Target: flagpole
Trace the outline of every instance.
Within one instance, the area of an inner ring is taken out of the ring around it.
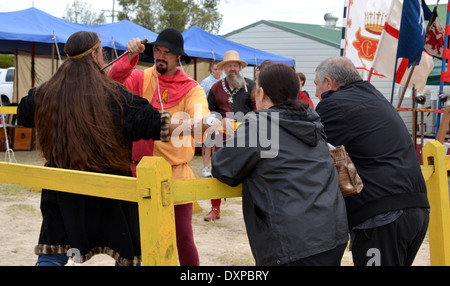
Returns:
[[[409,83],[412,77],[412,75],[414,71],[416,65],[422,52],[421,52],[415,59],[411,68],[411,70],[409,74],[406,82],[405,87],[402,91],[401,98],[400,96],[399,102],[397,107],[400,108],[405,95],[407,88],[408,90]],[[395,83],[395,80],[394,81]]]
[[[393,82],[391,94],[391,99],[390,103],[393,104],[394,92],[396,80],[396,76],[398,64],[398,59],[396,56],[394,71]]]
[[[345,43],[346,35],[347,17],[347,12],[349,3],[348,0],[344,0],[343,19],[343,23],[341,37],[341,45],[340,54],[341,56],[345,56]]]
[[[372,66],[369,72],[369,74],[367,80],[368,81],[370,82],[373,72],[374,69],[373,68]]]

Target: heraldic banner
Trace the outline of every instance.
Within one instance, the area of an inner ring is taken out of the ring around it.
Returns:
[[[346,3],[347,11],[345,27],[345,32],[344,55],[352,61],[357,69],[363,69],[369,72],[372,67],[373,62],[380,38],[391,7],[392,0],[348,0]]]
[[[433,57],[424,50],[425,46],[434,45],[438,54],[439,44],[432,41],[432,39],[438,37],[434,32],[436,28],[427,32],[425,23],[430,17],[431,12],[427,6],[420,1],[413,1],[393,0],[392,5],[379,45],[373,64],[374,74],[382,75],[391,79],[395,79],[395,83],[412,88],[414,84],[421,95],[424,91],[428,77],[433,69]],[[417,56],[417,64],[408,83],[409,74],[412,72],[412,65]],[[443,37],[443,32],[439,37]]]

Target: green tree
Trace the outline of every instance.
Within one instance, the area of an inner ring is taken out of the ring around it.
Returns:
[[[71,22],[83,24],[92,24],[97,25],[106,23],[106,19],[103,11],[99,13],[92,12],[92,6],[81,0],[75,0],[70,4],[66,5],[66,14],[62,18]]]
[[[127,19],[133,22],[157,33],[167,28],[174,28],[182,32],[195,25],[209,32],[218,33],[221,25],[223,16],[218,10],[219,0],[119,0],[119,4],[123,10],[117,14],[119,20]]]
[[[0,54],[0,68],[6,68],[13,67],[14,65],[14,55],[6,54]]]

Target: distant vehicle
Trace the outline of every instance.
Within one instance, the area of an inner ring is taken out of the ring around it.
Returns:
[[[13,92],[14,82],[14,67],[9,67],[11,68],[4,69],[0,69],[0,93],[2,104],[4,105],[12,103]]]

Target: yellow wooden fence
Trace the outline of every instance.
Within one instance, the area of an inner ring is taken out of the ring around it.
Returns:
[[[192,180],[172,180],[171,166],[161,157],[144,157],[137,167],[137,174],[136,178],[28,165],[0,162],[0,182],[10,184],[27,186],[37,189],[49,189],[72,193],[129,201],[138,203],[142,254],[142,265],[178,265],[176,243],[174,212],[174,202],[206,200],[221,198],[239,197],[243,194],[241,186],[235,187],[230,187],[213,178]],[[447,172],[450,168],[450,157],[445,155],[445,147],[437,141],[431,141],[423,149],[423,162],[422,171],[426,182],[431,209],[429,229],[430,255],[431,265],[450,266],[450,204]],[[5,111],[0,108],[0,114]]]
[[[422,155],[423,161],[422,171],[426,181],[428,197],[431,209],[429,226],[428,230],[430,250],[430,260],[432,266],[450,266],[450,206],[449,193],[448,170],[450,170],[450,156],[445,155],[445,148],[439,141],[431,141],[424,146]]]

